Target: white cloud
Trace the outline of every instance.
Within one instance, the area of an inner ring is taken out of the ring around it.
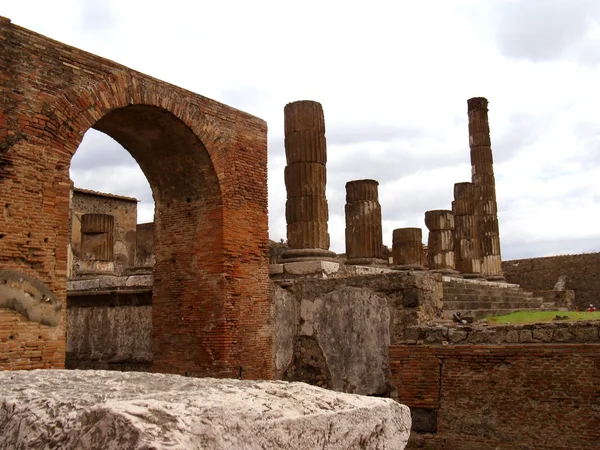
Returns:
[[[133,1],[20,1],[1,5],[0,12],[15,23],[262,117],[269,123],[269,201],[271,238],[285,237],[285,204],[283,130],[283,107],[288,102],[303,99],[320,100],[325,110],[329,142],[328,189],[332,250],[344,252],[344,182],[364,178],[379,179],[385,243],[390,244],[392,229],[403,226],[423,226],[423,214],[428,209],[450,208],[454,183],[470,179],[466,99],[484,95],[490,100],[490,120],[496,170],[504,258],[599,250],[600,230],[593,225],[600,220],[600,190],[596,188],[600,167],[600,119],[596,119],[600,99],[599,80],[600,8],[595,0],[423,1],[376,0],[369,2],[307,0],[301,4],[277,1]],[[88,137],[72,163],[72,175],[78,185],[142,198],[143,221],[149,220],[150,194],[140,172],[134,173],[126,152]]]

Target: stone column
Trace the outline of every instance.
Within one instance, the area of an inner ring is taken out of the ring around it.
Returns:
[[[472,181],[475,187],[476,202],[475,209],[480,245],[482,265],[481,270],[483,276],[489,280],[504,280],[501,265],[501,256],[499,230],[497,210],[495,182],[488,115],[488,100],[481,97],[468,99],[469,137],[472,172]]]
[[[79,271],[80,275],[114,275],[114,216],[105,214],[84,214],[81,218],[81,253]]]
[[[284,109],[284,128],[287,165],[284,174],[287,193],[286,212],[288,248],[282,255],[283,262],[325,259],[336,256],[334,252],[329,251],[330,240],[328,232],[328,206],[326,196],[326,145],[324,116],[321,104],[311,101],[297,101],[286,105]]]
[[[374,180],[357,180],[346,183],[346,201],[345,210],[346,230],[345,228],[347,264],[386,264],[383,255],[382,220],[381,209],[378,199],[378,182]]]
[[[454,237],[456,268],[464,278],[477,278],[481,277],[481,268],[480,247],[475,209],[475,186],[469,182],[463,182],[454,184],[454,200],[452,203],[452,209],[455,224]]]
[[[451,210],[433,210],[425,212],[425,224],[429,230],[428,247],[428,269],[449,274],[456,273],[455,266],[454,239],[454,217]]]
[[[394,268],[402,270],[424,270],[423,261],[424,252],[422,240],[422,232],[421,228],[400,228],[393,230],[393,244],[392,248]]]

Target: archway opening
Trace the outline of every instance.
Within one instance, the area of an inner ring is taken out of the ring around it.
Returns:
[[[135,236],[124,237],[127,233],[122,226],[130,200],[129,210],[136,209],[128,196],[105,197],[85,214],[73,217],[72,221],[82,220],[80,229],[79,256],[93,261],[81,265],[79,272],[71,279],[67,315],[67,367],[112,368],[120,370],[150,370],[205,375],[214,372],[215,362],[224,356],[214,349],[207,329],[217,328],[223,301],[220,278],[223,260],[222,241],[222,200],[218,179],[207,150],[193,131],[169,112],[158,107],[135,105],[112,110],[94,124],[93,128],[109,136],[121,145],[138,164],[149,185],[154,201],[154,216],[153,225],[135,229]],[[153,241],[152,265],[146,255],[140,255],[140,234],[145,233],[147,242],[148,227]],[[114,266],[100,264],[98,257],[106,241],[112,242]],[[103,227],[102,215],[111,216],[111,210],[97,205],[121,205],[113,211],[112,225]],[[95,193],[75,188],[71,204],[82,197],[92,198]],[[90,356],[88,364],[81,360],[75,364],[75,354]],[[87,287],[86,294],[73,292],[73,287]],[[101,155],[96,158],[106,167],[111,164]],[[133,254],[121,251],[133,243]],[[96,333],[91,324],[103,329],[103,333]],[[142,212],[147,215],[148,206],[144,204]]]

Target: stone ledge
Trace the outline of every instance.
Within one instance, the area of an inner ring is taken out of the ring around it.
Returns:
[[[130,372],[51,370],[0,372],[0,441],[9,448],[110,448],[115,450],[137,448],[156,448],[276,450],[283,448],[292,450],[313,449],[343,450],[364,448],[375,449],[404,449],[408,440],[411,424],[409,408],[392,400],[339,393],[300,383],[289,383],[278,381],[246,381],[226,379],[194,378],[170,375]]]
[[[142,287],[146,287],[151,288],[153,284],[153,275],[149,274],[145,275],[138,275],[91,278],[78,280],[77,279],[71,280],[67,282],[67,293],[75,292],[99,290],[118,290],[123,288]]]
[[[315,260],[317,261],[308,261],[284,263],[283,266],[283,270],[285,274],[304,276],[308,276],[312,278],[327,278],[336,274],[340,268],[340,263],[328,261]]]

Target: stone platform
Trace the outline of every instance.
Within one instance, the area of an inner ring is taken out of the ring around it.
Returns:
[[[408,439],[411,425],[409,408],[392,400],[339,393],[304,384],[272,381],[252,381],[188,378],[175,375],[97,371],[35,370],[0,372],[0,448],[123,449],[235,449],[244,450],[263,449],[404,449]]]

